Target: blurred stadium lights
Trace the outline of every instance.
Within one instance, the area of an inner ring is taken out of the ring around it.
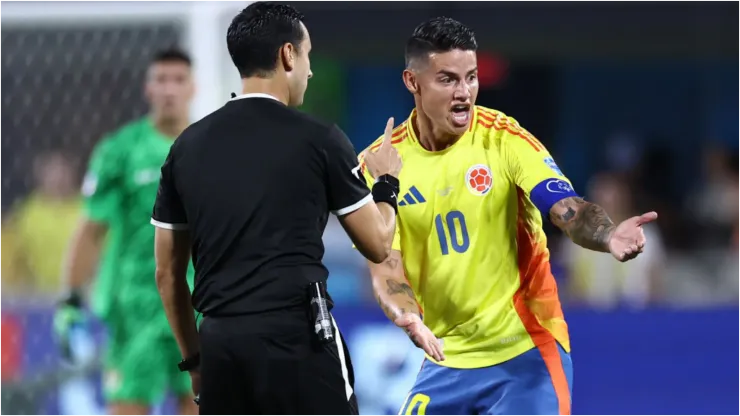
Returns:
[[[193,59],[195,82],[199,87],[191,108],[191,117],[194,122],[213,111],[226,101],[230,92],[240,90],[239,76],[232,67],[225,47],[220,48],[213,45],[225,45],[225,34],[231,18],[241,9],[249,5],[251,1],[230,2],[226,1],[202,1],[142,2],[104,1],[82,2],[58,1],[60,2],[3,2],[1,11],[2,25],[4,29],[33,26],[43,24],[45,28],[106,26],[112,24],[119,26],[138,26],[149,23],[158,22],[176,23],[181,29],[181,46],[189,51]]]

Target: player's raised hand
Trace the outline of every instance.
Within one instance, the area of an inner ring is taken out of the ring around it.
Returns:
[[[444,361],[445,357],[443,352],[441,343],[432,332],[422,321],[420,317],[414,313],[404,313],[393,322],[399,327],[405,330],[408,336],[417,347],[423,349],[426,354],[438,361]]]
[[[633,259],[643,252],[646,243],[646,239],[642,227],[643,225],[657,220],[658,216],[657,212],[651,212],[638,216],[630,218],[624,221],[617,226],[609,240],[609,249],[612,255],[619,261],[624,262]]]
[[[368,169],[373,178],[377,178],[382,175],[389,174],[397,178],[402,167],[402,161],[397,151],[392,144],[392,137],[394,124],[394,120],[391,116],[388,121],[386,126],[382,143],[375,151],[368,150],[365,156],[365,162]]]

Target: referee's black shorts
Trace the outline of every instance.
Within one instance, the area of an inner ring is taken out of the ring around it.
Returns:
[[[306,311],[302,308],[256,314],[225,317],[206,316],[200,325],[201,368],[200,414],[359,414],[354,393],[354,376],[347,348],[341,336],[330,344],[320,344],[314,332]]]

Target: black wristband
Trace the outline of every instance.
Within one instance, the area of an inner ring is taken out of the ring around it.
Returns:
[[[178,365],[178,369],[182,372],[187,372],[195,370],[200,366],[200,353],[196,353],[196,354],[192,356],[182,360]]]
[[[397,216],[398,212],[397,201],[397,196],[399,192],[399,183],[398,179],[390,175],[381,175],[376,181],[372,188],[372,193],[375,203],[384,202],[392,206]]]
[[[396,193],[398,194],[400,191],[400,183],[399,179],[389,174],[385,174],[378,177],[375,182],[385,182],[393,186]]]
[[[82,308],[83,304],[83,298],[79,291],[72,289],[67,296],[60,301],[60,305],[69,306],[76,308]]]

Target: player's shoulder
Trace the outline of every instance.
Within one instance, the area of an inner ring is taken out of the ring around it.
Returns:
[[[505,133],[509,130],[518,125],[518,121],[513,117],[510,116],[499,110],[493,109],[478,105],[475,105],[475,116],[474,120],[476,124],[475,126],[476,132],[487,133]]]
[[[408,143],[410,124],[409,120],[406,120],[395,127],[392,132],[392,138],[391,143],[401,154]],[[363,161],[366,153],[369,151],[375,151],[382,143],[384,139],[384,135],[381,135],[368,146],[360,152],[359,159]]]
[[[124,124],[115,130],[106,135],[106,138],[120,142],[134,141],[145,131],[151,128],[151,122],[145,117],[137,119]]]
[[[523,140],[540,148],[542,146],[533,135],[519,124],[517,120],[501,111],[481,106],[476,106],[476,114],[474,119],[475,125],[475,134],[480,137],[489,142],[497,145],[501,145],[511,141],[520,141]]]
[[[121,153],[125,152],[125,147],[130,147],[136,138],[136,133],[141,127],[142,120],[136,120],[125,124],[116,129],[105,134],[95,145],[93,149],[93,155],[104,158],[119,157]]]
[[[139,137],[142,130],[146,128],[146,123],[148,122],[144,117],[127,123],[110,132],[106,133],[95,146],[98,151],[104,151],[122,147],[133,144]]]

